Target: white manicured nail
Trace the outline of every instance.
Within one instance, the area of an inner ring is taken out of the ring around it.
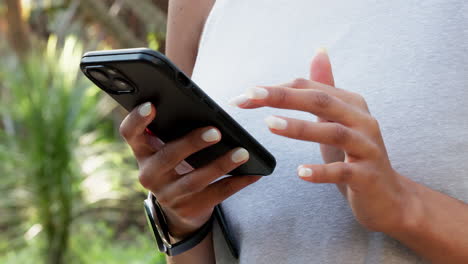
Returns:
[[[145,117],[150,115],[151,113],[151,103],[147,102],[140,106],[138,111],[141,116]]]
[[[229,102],[230,105],[233,106],[238,106],[243,104],[248,101],[248,97],[246,95],[242,94],[243,95],[240,95],[231,99]]]
[[[298,169],[298,175],[301,177],[311,177],[313,173],[313,170],[309,168],[307,168],[300,166]]]
[[[283,130],[287,128],[287,121],[283,119],[274,116],[270,116],[264,119],[268,127],[272,129],[279,130]]]
[[[206,142],[213,142],[218,141],[221,137],[221,136],[218,130],[213,128],[204,132],[201,137]]]
[[[247,160],[249,157],[249,153],[246,149],[242,148],[240,148],[235,151],[235,152],[232,153],[231,159],[234,163],[238,163]]]
[[[252,87],[254,88],[249,88],[246,92],[247,97],[250,99],[264,99],[268,96],[268,92],[266,89],[258,87]]]
[[[323,53],[324,54],[328,54],[327,49],[323,47],[321,47],[316,50],[316,54]]]

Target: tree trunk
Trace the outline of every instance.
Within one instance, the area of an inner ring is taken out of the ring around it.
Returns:
[[[103,1],[89,0],[81,0],[80,5],[83,10],[83,13],[90,13],[90,18],[96,20],[100,24],[107,30],[109,31],[110,35],[118,41],[120,47],[131,48],[145,46],[145,42],[138,39],[129,29],[129,28],[116,17],[109,15],[108,8]]]
[[[152,0],[153,3],[157,6],[158,6],[158,7],[167,17],[168,9],[168,0]]]
[[[159,35],[164,35],[166,31],[166,26],[167,14],[157,7],[149,0],[137,0],[139,1],[131,0],[123,0],[125,6],[131,10],[135,14],[136,14],[143,24],[145,25],[147,33],[156,33]]]
[[[24,59],[30,48],[29,26],[23,20],[21,16],[21,12],[22,8],[20,0],[5,0],[7,8],[7,18],[8,24],[7,31],[8,41],[11,48],[15,51],[18,57]]]
[[[69,239],[71,219],[70,220],[71,212],[63,212],[60,216],[61,219],[57,221],[56,225],[57,229],[59,229],[57,233],[53,239],[50,243],[48,250],[48,264],[61,264],[65,263],[65,257],[68,250]]]

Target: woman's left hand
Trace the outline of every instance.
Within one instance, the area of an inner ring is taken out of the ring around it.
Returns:
[[[249,109],[267,106],[277,108],[297,110],[311,113],[319,118],[318,122],[308,121],[279,116],[269,116],[265,120],[271,132],[278,135],[295,139],[320,143],[323,146],[331,146],[344,152],[344,160],[325,164],[304,164],[299,166],[297,170],[298,175],[304,180],[313,183],[328,183],[337,184],[349,203],[357,220],[366,227],[375,231],[388,232],[397,230],[408,220],[406,216],[411,207],[412,196],[408,186],[409,180],[395,171],[391,166],[377,120],[370,113],[366,102],[361,95],[321,83],[305,79],[297,79],[289,83],[276,86],[262,86],[248,89],[245,95],[235,98],[232,102],[241,108]],[[340,151],[336,152],[339,156]]]

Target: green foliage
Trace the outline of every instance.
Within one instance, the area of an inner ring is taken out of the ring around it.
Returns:
[[[164,35],[159,28],[165,28],[165,16],[148,7],[136,7],[134,1],[116,2],[110,6],[111,2],[99,3],[95,1],[21,1],[24,7],[20,10],[24,24],[11,22],[4,3],[0,1],[0,49],[2,61],[0,67],[0,263],[58,263],[164,263],[164,257],[158,253],[148,231],[141,206],[145,193],[137,179],[137,167],[131,150],[120,138],[117,129],[124,114],[110,98],[102,93],[81,75],[78,68],[83,49],[81,44],[86,43],[85,50],[122,47],[121,35],[131,35],[134,42],[145,43],[157,50],[164,41]],[[6,35],[5,26],[7,31],[28,28],[29,39],[32,43],[30,53],[21,53],[10,44],[17,43],[14,36]],[[98,4],[107,6],[102,16],[90,15]],[[143,29],[143,25],[150,25],[146,20],[161,24]]]
[[[129,230],[128,235],[132,237],[132,240],[119,240],[115,239],[117,233],[115,229],[101,221],[96,224],[86,223],[79,226],[79,231],[71,237],[70,245],[72,253],[66,263],[93,264],[97,263],[102,264],[161,264],[165,263],[165,257],[161,254],[157,253],[156,245],[149,235],[137,230]],[[27,263],[38,263],[32,260],[37,259],[38,253],[37,251],[38,245],[33,245],[18,251],[12,251],[0,258],[0,263],[8,264]]]
[[[158,39],[158,38],[157,34],[153,33],[149,33],[147,36],[148,47],[154,50],[159,50],[160,47],[159,43],[161,42]]]
[[[126,240],[115,241],[117,230],[108,226],[101,222],[96,225],[81,225],[80,235],[74,236],[71,242],[72,252],[80,257],[80,263],[89,264],[95,263],[110,264],[126,264],[165,263],[164,255],[158,253],[156,245],[149,235],[150,233],[141,234],[141,231],[133,229],[128,230],[127,235],[133,237],[132,241]],[[89,237],[93,237],[93,241],[90,244]]]
[[[114,135],[112,121],[109,116],[115,106],[86,80],[82,79],[78,67],[82,49],[75,38],[67,38],[61,46],[54,37],[50,37],[44,53],[33,53],[22,62],[4,64],[0,66],[0,88],[4,88],[0,102],[0,118],[6,126],[4,130],[0,130],[0,191],[3,195],[0,204],[0,252],[6,255],[0,258],[0,263],[29,263],[33,258],[35,263],[57,264],[62,263],[163,263],[163,256],[157,252],[147,230],[142,231],[142,223],[145,224],[140,203],[144,197],[142,187],[138,185],[136,166],[130,149]],[[135,215],[139,215],[142,219],[135,219]]]
[[[31,243],[30,246],[23,248],[19,250],[12,250],[3,255],[4,256],[0,255],[0,263],[4,264],[8,264],[29,263],[36,262],[37,260],[40,255],[39,249],[40,247],[36,244],[38,243]]]
[[[82,51],[75,38],[69,38],[64,42],[63,47],[58,47],[56,39],[52,36],[48,42],[46,52],[42,54],[33,54],[17,65],[16,69],[7,68],[2,70],[2,81],[8,90],[11,100],[2,103],[7,106],[5,111],[14,121],[13,132],[5,136],[4,145],[11,151],[16,154],[12,162],[15,166],[16,177],[24,184],[25,198],[34,206],[28,209],[34,210],[31,221],[39,223],[39,228],[47,241],[44,248],[44,254],[47,258],[47,263],[61,263],[66,251],[69,235],[69,226],[72,221],[74,201],[79,200],[81,190],[77,187],[80,177],[74,151],[78,147],[79,137],[89,129],[91,125],[96,123],[96,118],[93,112],[97,101],[97,97],[78,76],[79,59]]]

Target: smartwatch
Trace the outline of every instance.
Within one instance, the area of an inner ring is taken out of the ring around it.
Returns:
[[[163,212],[155,196],[150,192],[147,199],[144,202],[144,206],[147,218],[148,224],[152,230],[158,246],[159,251],[169,256],[175,256],[191,249],[200,243],[207,235],[211,231],[214,218],[214,212],[208,221],[195,232],[186,238],[176,243],[171,244],[169,234],[167,222]]]

